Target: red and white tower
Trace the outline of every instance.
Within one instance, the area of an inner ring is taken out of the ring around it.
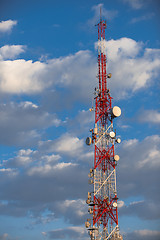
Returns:
[[[86,140],[86,145],[94,144],[94,165],[92,169],[90,169],[89,177],[90,177],[89,183],[93,185],[93,191],[88,193],[87,203],[89,207],[88,211],[91,215],[91,219],[90,217],[85,224],[91,239],[92,240],[122,240],[122,237],[119,232],[118,221],[117,197],[116,180],[116,168],[119,157],[118,155],[115,155],[115,144],[121,142],[120,138],[116,138],[116,132],[113,128],[113,120],[121,115],[121,109],[116,106],[112,107],[112,99],[113,99],[110,95],[110,91],[107,85],[107,79],[111,77],[111,73],[107,74],[106,67],[106,56],[105,45],[106,47],[105,36],[106,22],[100,19],[100,22],[97,24],[98,30],[98,87],[95,88],[95,107],[90,110],[95,110],[95,124],[94,128],[90,130],[92,133],[92,138],[88,137]]]

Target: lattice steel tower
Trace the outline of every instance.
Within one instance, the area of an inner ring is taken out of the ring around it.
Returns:
[[[118,221],[117,197],[116,180],[116,168],[119,157],[118,155],[115,155],[115,144],[121,142],[121,139],[116,137],[116,132],[113,128],[113,120],[121,115],[121,109],[116,106],[112,107],[112,98],[110,95],[110,91],[107,86],[107,79],[111,77],[111,73],[107,74],[106,68],[105,33],[106,26],[106,22],[100,19],[100,21],[97,25],[98,29],[98,82],[98,87],[95,88],[95,107],[90,109],[90,111],[95,111],[95,124],[94,128],[90,130],[92,133],[92,138],[88,137],[86,140],[86,145],[94,144],[94,167],[90,169],[89,178],[90,178],[89,183],[93,185],[93,191],[88,193],[88,198],[86,202],[89,206],[88,212],[91,214],[91,218],[87,219],[85,225],[88,230],[91,240],[122,240],[122,237],[119,232]]]

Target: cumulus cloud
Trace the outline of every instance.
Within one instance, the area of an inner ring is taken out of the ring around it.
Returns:
[[[14,168],[24,167],[24,168],[33,162],[35,157],[36,157],[37,151],[35,150],[36,151],[29,149],[20,149],[17,153],[15,157],[10,159],[5,162],[5,166]]]
[[[156,210],[159,209],[160,209],[160,205],[158,201],[155,205],[155,202],[142,200],[142,201],[131,202],[129,205],[121,204],[120,203],[119,212],[121,216],[124,215],[133,216],[135,215],[142,219],[147,220],[160,219],[160,215],[159,211]]]
[[[137,148],[138,149],[139,147],[139,153],[141,153],[141,159],[139,156],[138,160],[135,165],[135,161],[134,160],[132,164],[133,166],[134,164],[137,169],[141,169],[141,167],[145,167],[146,166],[150,168],[156,168],[160,166],[160,163],[158,159],[157,160],[157,155],[159,151],[160,142],[160,138],[158,135],[155,135],[147,137],[141,142],[140,143],[138,139],[130,139],[132,140],[123,141],[123,151],[124,149],[126,153],[132,151]],[[150,143],[151,145],[152,143],[152,147],[148,148]],[[123,164],[125,163],[122,163],[123,167],[124,166]]]
[[[135,23],[142,21],[145,21],[150,19],[156,15],[153,13],[148,14],[143,16],[137,17],[132,19],[130,23],[134,24]]]
[[[48,232],[47,236],[48,235],[50,239],[65,239],[67,237],[70,239],[86,240],[88,239],[87,234],[87,232],[84,227],[67,227],[69,228],[59,229],[53,230],[49,232]]]
[[[41,141],[39,143],[39,147],[44,150],[43,151],[48,153],[55,152],[59,154],[68,158],[68,159],[72,159],[73,158],[75,162],[79,164],[79,162],[83,161],[84,162],[89,163],[93,157],[93,149],[88,149],[87,146],[84,145],[85,141],[83,138],[81,139],[75,136],[75,134],[65,133],[55,140]],[[56,167],[63,167],[63,165],[59,165]]]
[[[144,4],[147,2],[144,0],[123,0],[124,3],[128,3],[133,9],[142,9],[140,8],[144,7]]]
[[[89,111],[89,109],[87,110],[83,110],[79,111],[76,117],[72,119],[68,119],[67,121],[67,125],[70,130],[76,134],[81,136],[85,134],[85,138],[88,132],[88,135],[89,133],[90,135],[89,130],[94,123],[94,111]],[[92,107],[91,104],[90,107]]]
[[[120,209],[123,213],[128,214],[135,214],[144,219],[156,219],[160,216],[157,215],[157,210],[160,206],[159,205],[159,194],[156,187],[159,180],[160,163],[159,159],[160,149],[160,137],[157,135],[152,135],[154,136],[147,137],[142,141],[135,139],[122,142],[122,148],[118,150],[121,158],[121,162],[118,167],[117,171],[118,177],[118,185],[119,191],[118,189],[120,199],[124,199],[130,197],[136,197],[140,196],[144,198],[144,202],[139,202],[123,208],[123,205]],[[150,214],[147,214],[149,210]],[[157,206],[157,208],[154,207]]]
[[[53,59],[43,63],[39,61],[35,62],[30,60],[26,61],[22,59],[11,61],[0,61],[0,82],[1,92],[16,94],[19,93],[25,93],[29,94],[38,93],[43,91],[49,87],[53,90],[55,89],[55,86],[59,87],[62,89],[67,89],[69,96],[71,93],[74,98],[81,96],[81,100],[88,98],[88,93],[93,85],[94,73],[96,73],[96,59],[93,58],[91,52],[87,51],[80,51],[76,53],[76,54],[61,58]],[[54,91],[51,95],[56,95]],[[79,90],[77,95],[77,89]],[[57,102],[57,95],[56,100]],[[83,71],[80,70],[83,69]]]
[[[26,61],[22,59],[10,61],[0,61],[0,88],[2,93],[15,94],[35,94],[42,93],[46,102],[46,106],[50,102],[56,102],[55,109],[67,108],[66,106],[70,107],[77,101],[88,103],[93,94],[93,90],[96,85],[96,80],[97,66],[96,59],[90,51],[78,51],[76,54],[61,58],[53,59],[43,62],[38,61],[34,62],[30,60]],[[134,41],[133,39],[127,38],[123,38],[116,40],[110,40],[106,42],[106,50],[108,61],[107,69],[112,72],[113,76],[108,85],[112,88],[113,96],[117,98],[123,98],[138,90],[146,87],[153,83],[154,79],[158,76],[160,63],[159,53],[159,49],[144,49],[143,43]]]
[[[15,156],[2,162],[1,169],[5,171],[0,171],[1,178],[0,187],[1,190],[0,195],[0,199],[4,199],[7,201],[0,201],[0,210],[1,214],[10,216],[21,217],[29,216],[31,226],[42,223],[45,224],[58,218],[64,217],[65,221],[75,225],[83,223],[87,216],[87,207],[85,202],[83,199],[86,197],[88,188],[87,182],[87,174],[90,167],[88,163],[78,164],[77,160],[79,149],[82,155],[85,155],[85,150],[80,138],[72,137],[69,135],[63,135],[57,141],[61,147],[57,150],[56,148],[50,152],[47,146],[40,144],[37,150],[29,149],[20,149]],[[65,151],[61,148],[62,144],[66,144]],[[72,151],[72,144],[74,148],[74,153],[70,154]],[[16,172],[16,175],[11,174],[11,172]]]
[[[30,199],[30,201],[34,195],[36,198],[37,203],[43,201],[56,201],[57,199],[62,200],[67,199],[69,195],[72,198],[78,198],[84,195],[82,192],[81,187],[83,185],[87,182],[87,171],[84,165],[79,165],[76,159],[78,155],[72,156],[72,163],[69,156],[68,158],[68,148],[63,157],[55,151],[52,151],[52,153],[44,153],[49,150],[41,148],[38,150],[24,149],[19,150],[19,151],[15,157],[3,161],[3,166],[0,167],[3,169],[16,169],[17,173],[14,179],[8,177],[2,171],[1,174],[4,179],[7,178],[6,185],[8,181],[9,188],[15,189],[14,194],[13,191],[8,191],[7,189],[3,191],[4,195],[6,194],[6,199],[13,199],[21,201],[25,201],[26,196],[27,197],[26,201]],[[23,190],[24,188],[28,190],[25,193]],[[3,188],[2,180],[0,186]],[[16,187],[18,182],[21,184]],[[85,191],[88,188],[84,186]],[[81,150],[83,155],[84,151],[85,150]],[[39,184],[41,185],[41,189],[39,188]],[[49,191],[51,193],[48,195]],[[70,147],[70,151],[72,150]],[[34,182],[34,184],[31,183]]]
[[[18,174],[18,173],[17,169],[9,168],[1,168],[0,170],[2,177],[4,175],[11,179],[14,179]]]
[[[56,152],[62,154],[68,155],[69,156],[73,156],[77,157],[79,154],[83,152],[84,140],[77,137],[70,135],[72,134],[66,133],[55,140],[49,140],[44,142],[40,142],[39,144],[41,148],[46,150],[48,152]]]
[[[88,215],[87,210],[88,208],[85,201],[81,199],[77,199],[75,200],[71,200],[57,201],[54,205],[50,205],[49,210],[53,211],[55,214],[55,216],[63,216],[64,219],[68,222],[75,225],[79,225],[84,223],[87,218]]]
[[[33,93],[40,92],[44,89],[49,86],[49,80],[45,80],[45,76],[44,74],[46,70],[46,64],[39,62],[32,62],[31,60],[27,61],[26,61],[22,59],[18,59],[20,60],[9,61],[11,60],[5,61],[1,61],[0,64],[0,84],[1,92],[16,94],[19,93],[28,93],[32,94]]]
[[[156,110],[142,110],[140,116],[139,114],[138,120],[143,123],[147,122],[146,123],[156,124],[160,124],[160,112],[159,112]]]
[[[92,161],[90,157],[90,164],[86,161],[79,163],[77,160],[79,154],[85,155],[86,151],[83,145],[79,144],[82,140],[77,137],[69,135],[62,135],[57,141],[59,144],[59,148],[57,151],[57,145],[54,149],[55,142],[41,142],[37,150],[27,149],[20,149],[15,157],[3,161],[3,165],[0,169],[11,169],[8,173],[0,171],[1,178],[0,187],[0,198],[8,201],[6,203],[2,202],[0,206],[0,211],[3,215],[22,216],[26,216],[29,211],[33,216],[32,225],[42,222],[47,222],[54,219],[63,217],[67,223],[78,225],[83,223],[87,216],[87,207],[85,203],[85,199],[88,191],[87,178],[88,169],[91,167]],[[156,187],[159,177],[159,161],[157,157],[160,154],[159,149],[160,140],[159,136],[155,135],[146,138],[141,142],[136,139],[131,139],[123,142],[119,152],[121,159],[117,169],[118,179],[117,183],[119,196],[122,200],[118,203],[119,207],[120,215],[135,215],[142,219],[158,219],[159,215],[157,209],[159,206],[159,196]],[[144,198],[143,202],[132,202],[128,205],[125,204],[125,198],[140,196]],[[44,217],[43,213],[47,210],[50,212]],[[8,174],[11,170],[17,174]],[[63,152],[61,148],[63,142],[64,148]],[[67,144],[68,141],[73,144]],[[71,145],[74,148],[73,153]],[[50,150],[50,143],[52,148]]]
[[[110,40],[106,42],[106,49],[108,61],[108,69],[112,72],[113,76],[111,81],[109,83],[109,87],[110,85],[113,93],[117,98],[121,98],[125,97],[129,94],[136,92],[138,90],[146,87],[153,83],[153,79],[154,79],[158,76],[160,64],[160,58],[158,55],[160,49],[143,49],[143,43],[134,41],[133,39],[126,38],[122,38],[117,40]]]
[[[41,133],[44,131],[42,130],[52,126],[58,127],[61,123],[62,123],[60,119],[59,120],[55,114],[50,114],[37,105],[31,102],[27,101],[18,103],[11,102],[4,104],[0,104],[0,116],[1,114],[0,123],[0,128],[1,132],[0,141],[1,144],[12,145],[30,145],[41,139]]]
[[[14,59],[20,54],[24,52],[25,52],[25,46],[21,45],[6,45],[0,48],[0,60],[13,59]]]
[[[62,163],[57,163],[56,165],[52,166],[49,164],[43,165],[45,166],[40,166],[34,167],[28,171],[28,175],[38,175],[42,176],[43,174],[43,176],[47,175],[51,175],[56,171],[61,170],[62,170],[76,166],[76,164],[70,163],[60,162]],[[58,171],[60,172],[62,171]]]
[[[0,24],[0,32],[4,33],[5,32],[10,32],[12,30],[13,26],[17,25],[17,21],[15,20],[9,20],[5,21],[1,21]]]
[[[149,240],[159,240],[160,238],[160,232],[155,230],[152,230],[144,229],[142,230],[137,230],[133,232],[127,233],[124,235],[124,239],[129,240],[135,239],[140,240],[144,240],[142,239]]]
[[[69,136],[71,135],[66,134],[65,135],[60,138],[60,139],[55,142],[54,146],[54,150],[58,152],[63,153],[74,155],[79,153],[79,151],[82,151],[83,144],[83,140],[78,139],[80,138]]]

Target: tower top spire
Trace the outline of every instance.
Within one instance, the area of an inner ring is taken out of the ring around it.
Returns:
[[[100,23],[102,20],[102,7],[100,5]]]

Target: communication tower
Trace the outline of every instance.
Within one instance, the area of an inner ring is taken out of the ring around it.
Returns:
[[[92,138],[87,137],[86,142],[87,145],[94,144],[94,165],[89,174],[89,183],[93,185],[93,191],[88,193],[88,198],[86,202],[89,207],[88,211],[91,216],[85,223],[85,225],[88,230],[91,240],[121,240],[123,239],[119,232],[118,219],[117,198],[116,179],[116,167],[119,160],[119,156],[115,154],[115,144],[121,142],[121,139],[116,137],[116,132],[113,128],[113,120],[121,115],[121,109],[117,106],[112,107],[112,99],[113,99],[110,95],[110,91],[107,85],[107,79],[111,78],[111,73],[107,73],[106,69],[105,32],[106,26],[106,22],[100,18],[100,22],[97,24],[98,30],[98,76],[97,74],[98,82],[98,87],[95,88],[95,107],[90,109],[90,111],[95,111],[95,124],[94,128],[89,130],[92,134]]]

